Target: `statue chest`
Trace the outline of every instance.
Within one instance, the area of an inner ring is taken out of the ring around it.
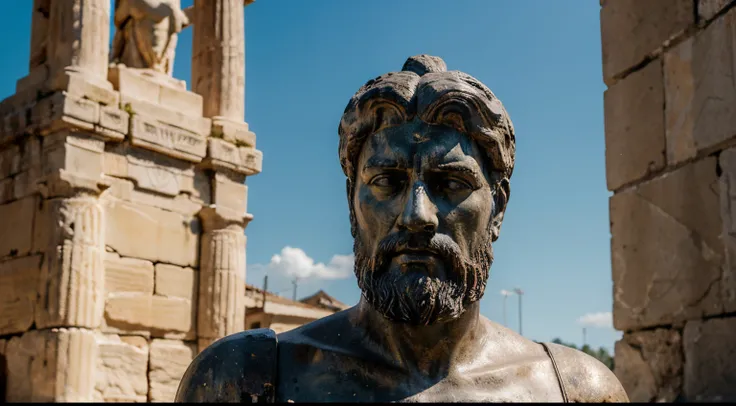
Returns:
[[[277,400],[283,402],[397,402],[401,403],[426,402],[529,402],[562,401],[560,388],[553,370],[542,358],[518,364],[510,364],[499,367],[479,367],[471,371],[459,372],[433,380],[429,380],[362,362],[339,360],[342,362],[321,362],[314,364],[280,368],[277,390]]]

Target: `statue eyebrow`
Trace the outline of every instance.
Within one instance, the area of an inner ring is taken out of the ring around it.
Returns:
[[[375,158],[375,157],[368,160],[363,167],[363,170],[392,168],[399,169],[405,168],[406,165],[401,162],[401,160],[397,160],[389,158]]]
[[[482,177],[479,171],[471,165],[466,164],[462,162],[450,162],[437,165],[434,169],[437,171],[449,171],[462,172],[474,176],[475,180],[480,181]]]

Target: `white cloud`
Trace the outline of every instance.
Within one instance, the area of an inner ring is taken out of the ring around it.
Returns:
[[[606,328],[613,328],[612,316],[612,312],[598,312],[596,313],[589,313],[582,316],[578,319],[578,323],[587,326],[599,327]]]
[[[324,279],[329,280],[349,278],[353,274],[354,255],[334,255],[327,264],[321,263],[315,263],[315,260],[308,256],[302,249],[286,246],[281,250],[280,254],[276,254],[272,256],[270,263],[264,266],[255,265],[251,265],[251,270],[254,267],[259,270],[263,268],[268,271],[302,279]]]

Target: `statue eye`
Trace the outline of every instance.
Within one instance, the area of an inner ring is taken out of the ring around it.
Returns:
[[[370,183],[373,186],[384,188],[395,188],[399,187],[402,183],[402,179],[398,176],[390,174],[386,174],[382,175],[379,175],[373,178]]]
[[[467,182],[454,178],[448,178],[444,182],[443,188],[447,190],[452,191],[461,191],[471,189],[471,186]]]

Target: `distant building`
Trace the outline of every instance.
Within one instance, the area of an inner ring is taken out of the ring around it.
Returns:
[[[296,301],[273,294],[251,285],[246,284],[246,296],[245,329],[269,328],[278,333],[284,332],[298,327],[302,325],[348,308],[349,306],[332,297],[322,290],[300,301]]]

